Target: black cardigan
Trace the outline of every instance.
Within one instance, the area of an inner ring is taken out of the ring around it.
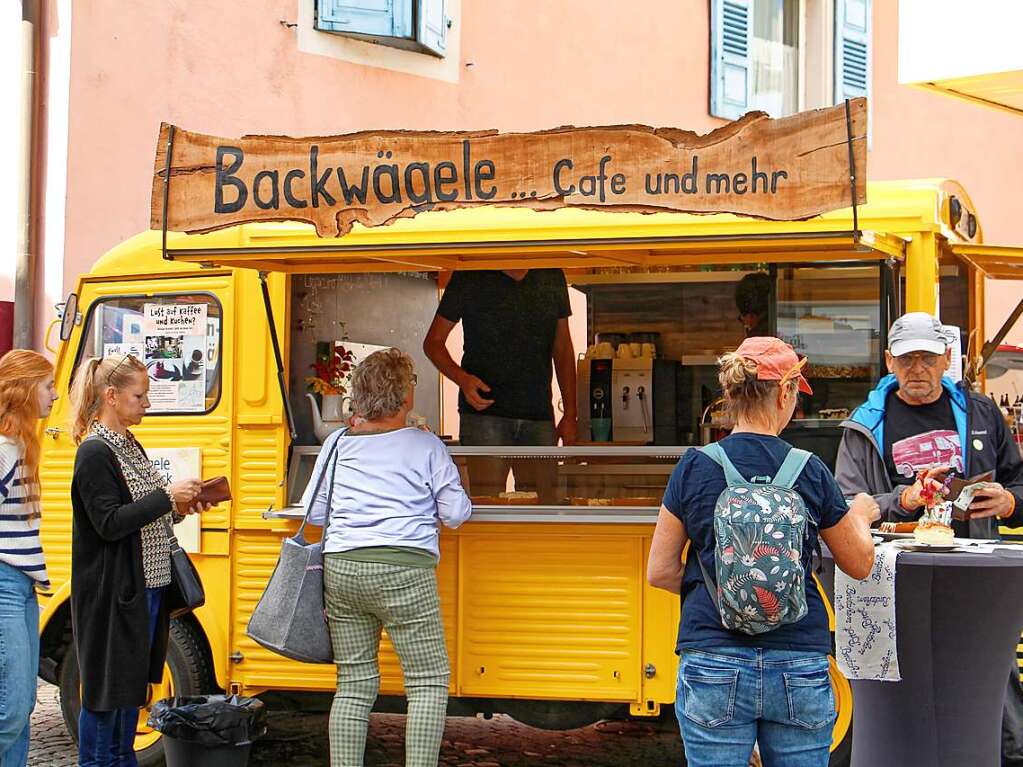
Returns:
[[[80,672],[83,705],[91,711],[108,711],[119,708],[140,707],[146,703],[148,683],[162,681],[168,638],[169,618],[166,608],[161,609],[152,646],[149,635],[149,617],[142,560],[141,528],[172,510],[171,500],[162,488],[134,502],[111,447],[99,439],[85,440],[77,450],[71,491],[73,514],[71,607],[73,630]]]

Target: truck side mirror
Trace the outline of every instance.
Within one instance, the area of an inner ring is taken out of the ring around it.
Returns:
[[[81,322],[81,317],[78,311],[78,297],[76,293],[71,292],[63,304],[59,304],[57,308],[61,318],[60,333],[61,342],[69,340],[75,326]]]

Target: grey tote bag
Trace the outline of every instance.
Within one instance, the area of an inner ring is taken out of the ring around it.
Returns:
[[[322,542],[311,543],[306,540],[304,533],[312,503],[300,527],[293,537],[284,539],[278,562],[265,590],[250,618],[246,632],[258,644],[287,658],[309,663],[333,663],[333,655],[324,608]],[[331,468],[331,483],[326,504],[328,521],[336,467],[335,456],[339,439],[334,444],[317,482],[312,498],[317,498],[329,465]]]

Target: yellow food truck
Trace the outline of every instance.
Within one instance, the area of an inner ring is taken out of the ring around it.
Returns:
[[[297,529],[298,502],[319,448],[317,436],[334,427],[305,392],[319,346],[341,343],[356,351],[394,345],[413,353],[418,368],[417,411],[437,434],[454,435],[452,393],[421,354],[421,344],[444,282],[453,270],[561,267],[571,288],[579,351],[579,392],[563,392],[580,403],[580,443],[569,447],[521,448],[450,447],[475,504],[474,516],[462,528],[442,531],[438,575],[451,662],[451,712],[505,712],[536,727],[568,728],[618,714],[655,718],[676,699],[678,598],[646,585],[645,563],[663,488],[686,447],[712,439],[719,428],[714,360],[744,337],[735,291],[753,273],[769,329],[807,355],[814,395],[803,402],[785,437],[833,461],[841,421],[882,375],[887,324],[905,310],[939,311],[943,322],[959,327],[968,365],[983,349],[985,278],[1023,278],[1023,250],[984,245],[978,215],[963,187],[947,179],[869,183],[866,206],[836,211],[795,223],[733,216],[484,207],[429,213],[325,240],[306,224],[250,223],[199,235],[141,233],[110,251],[82,276],[64,311],[56,371],[61,397],[46,423],[42,461],[43,540],[53,587],[43,600],[41,675],[58,686],[68,729],[75,731],[80,693],[70,617],[71,477],[75,452],[67,421],[69,385],[76,368],[87,357],[119,352],[138,352],[151,370],[153,410],[135,431],[162,471],[229,477],[235,499],[205,513],[180,532],[208,592],[205,606],[173,623],[166,675],[151,698],[219,689],[251,696],[269,691],[334,691],[334,667],[284,660],[246,637],[246,623],[272,572],[283,539]],[[838,714],[833,737],[833,764],[848,764],[852,722],[851,687],[832,664]],[[473,489],[473,464],[486,461],[512,469],[504,493]],[[614,406],[624,382],[637,373],[651,386],[649,400],[626,414]],[[394,653],[384,643],[382,694],[401,696],[401,675]],[[161,760],[160,736],[146,729],[142,718],[136,742],[143,764]],[[606,411],[593,402],[596,378],[611,391]],[[547,477],[536,492],[514,481],[515,474]],[[174,331],[160,324],[168,315],[181,321]]]

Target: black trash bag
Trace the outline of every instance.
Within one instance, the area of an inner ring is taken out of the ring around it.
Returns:
[[[249,745],[266,732],[264,703],[256,698],[236,696],[211,695],[205,696],[168,698],[158,701],[150,708],[148,726],[172,738],[209,747]]]

